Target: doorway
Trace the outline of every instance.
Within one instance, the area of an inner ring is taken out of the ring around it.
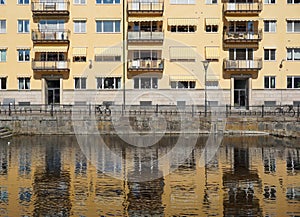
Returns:
[[[234,107],[243,107],[248,108],[249,102],[249,98],[248,83],[249,79],[242,79],[234,78]]]
[[[49,105],[54,104],[52,105],[59,104],[60,104],[60,80],[47,80],[46,82],[47,86],[46,91],[47,96],[46,97],[48,106]]]

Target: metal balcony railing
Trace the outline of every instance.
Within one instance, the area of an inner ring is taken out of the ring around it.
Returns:
[[[250,60],[234,60],[224,59],[223,65],[224,63],[224,69],[227,70],[260,70],[262,67],[262,59],[260,58],[256,58],[258,59]]]
[[[155,2],[151,2],[133,1],[129,1],[127,5],[127,11],[130,13],[142,12],[153,13],[162,13],[164,9],[164,3],[163,1]]]
[[[49,41],[58,42],[69,41],[70,31],[68,30],[47,30],[43,31],[37,30],[32,30],[32,39],[33,41],[37,41],[41,42],[44,41],[48,42]]]
[[[59,12],[57,13],[65,12],[69,13],[70,2],[69,1],[53,2],[45,2],[33,1],[31,5],[32,12],[43,12],[48,13],[53,12],[51,13]]]
[[[138,32],[128,32],[128,38],[129,42],[131,40],[137,41],[140,40],[157,41],[162,41],[164,38],[164,33],[162,32],[144,32],[140,31]]]
[[[258,13],[262,11],[263,3],[259,1],[260,2],[244,3],[234,3],[224,2],[223,7],[223,11],[226,13],[240,13],[253,12]]]
[[[130,60],[128,63],[128,70],[163,70],[164,68],[164,61],[163,59],[151,60],[147,60],[140,59],[136,60]]]
[[[251,32],[237,32],[225,31],[224,34],[224,40],[230,42],[230,41],[235,42],[242,41],[240,42],[249,41],[258,41],[262,40],[262,31],[260,28],[259,30]]]
[[[32,69],[35,70],[69,70],[69,64],[70,60],[54,61],[48,61],[34,60],[33,58],[32,63]]]

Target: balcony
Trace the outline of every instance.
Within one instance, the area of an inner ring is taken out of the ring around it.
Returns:
[[[257,71],[261,69],[262,69],[262,59],[260,58],[252,60],[232,60],[224,59],[223,64],[224,70],[229,71],[238,71],[236,70],[242,71],[240,70],[247,71]]]
[[[234,3],[224,2],[223,6],[223,10],[224,14],[241,14],[246,13],[247,15],[250,14],[259,14],[262,10],[263,5],[262,2],[258,1],[260,2],[244,3]]]
[[[70,30],[50,30],[44,31],[36,30],[32,30],[32,41],[35,43],[69,43]]]
[[[52,17],[56,19],[57,19],[58,15],[61,19],[61,17],[69,17],[69,9],[70,5],[69,1],[64,1],[60,2],[32,2],[31,7],[33,15],[33,18],[46,17]]]
[[[32,63],[32,69],[35,71],[68,71],[70,70],[69,65],[70,60],[54,61],[48,61],[34,60],[33,58]]]
[[[257,43],[262,40],[262,31],[260,28],[258,31],[250,32],[235,32],[225,31],[223,35],[223,39],[225,43],[234,43],[234,45],[237,43]]]
[[[139,59],[137,60],[130,60],[128,63],[128,70],[131,71],[142,71],[153,72],[157,71],[158,72],[163,71],[164,67],[164,61],[163,59],[151,60],[147,60]]]
[[[138,32],[128,32],[128,41],[141,42],[147,41],[156,42],[163,42],[164,38],[164,33],[162,32],[144,32],[140,31]]]
[[[163,1],[159,2],[152,2],[134,1],[129,1],[127,5],[127,10],[128,14],[146,14],[144,13],[157,14],[162,15],[164,10],[164,3]]]

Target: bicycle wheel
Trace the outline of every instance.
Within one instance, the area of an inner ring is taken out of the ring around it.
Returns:
[[[281,108],[276,108],[275,110],[275,114],[276,116],[280,116],[283,112]]]
[[[295,115],[295,110],[293,108],[287,113],[290,117],[294,117]]]

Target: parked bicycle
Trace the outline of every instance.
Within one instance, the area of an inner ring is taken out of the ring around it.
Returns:
[[[109,105],[97,105],[95,108],[97,112],[101,115],[103,115],[110,116],[111,114],[111,108],[110,110]]]
[[[295,115],[295,111],[293,107],[293,105],[282,105],[278,106],[275,110],[275,114],[278,115],[287,115],[291,117],[294,117]]]

